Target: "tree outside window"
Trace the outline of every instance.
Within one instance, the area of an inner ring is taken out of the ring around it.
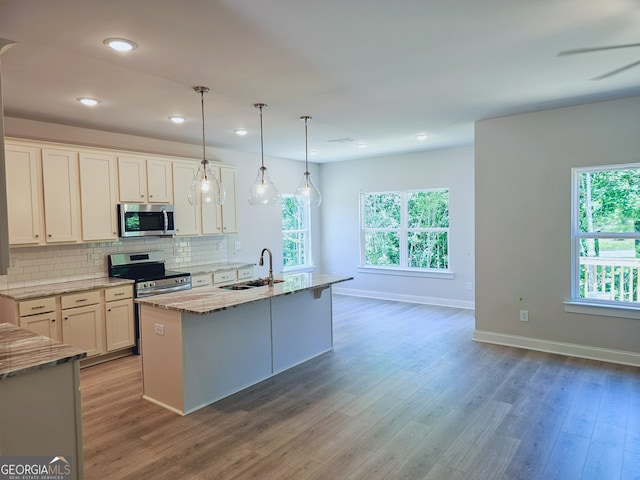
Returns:
[[[590,302],[617,303],[638,303],[640,295],[638,287],[640,266],[640,164],[574,169],[573,197],[573,248],[574,254],[573,299],[586,299]]]
[[[367,266],[435,270],[449,270],[449,192],[447,188],[433,190],[403,191],[361,194],[362,226],[362,263]]]
[[[284,195],[281,197],[282,219],[283,245],[283,270],[289,270],[304,267],[311,266],[311,248],[309,222],[309,206],[292,195]]]

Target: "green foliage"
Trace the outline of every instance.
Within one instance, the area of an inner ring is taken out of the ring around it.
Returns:
[[[579,179],[579,228],[581,232],[635,232],[636,222],[640,221],[640,169],[636,168],[624,169],[581,172]]]
[[[283,241],[283,267],[292,267],[305,265],[307,261],[306,240],[306,235],[308,235],[308,220],[307,216],[308,208],[299,200],[293,196],[284,196],[281,198]]]
[[[375,193],[362,195],[365,250],[365,263],[369,265],[392,266],[406,266],[412,268],[437,269],[448,269],[449,265],[448,255],[449,193],[447,189],[403,192]],[[401,265],[403,256],[406,258],[406,265]]]

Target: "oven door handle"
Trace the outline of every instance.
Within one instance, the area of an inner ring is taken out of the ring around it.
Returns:
[[[142,292],[138,291],[136,296],[139,298],[155,295],[183,290],[190,290],[192,285],[187,284],[183,284],[173,287],[163,288],[160,290],[144,291]]]

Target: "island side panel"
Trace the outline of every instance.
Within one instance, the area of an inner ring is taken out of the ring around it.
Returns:
[[[74,360],[10,377],[0,381],[0,456],[49,456],[53,457],[62,456],[71,459],[73,479],[84,479],[81,415],[81,403],[79,387],[79,360]]]
[[[154,307],[142,304],[140,310],[140,325],[143,383],[143,394],[144,398],[178,413],[184,413],[183,376],[183,350],[181,312]]]
[[[184,350],[185,413],[189,413],[270,377],[272,373],[271,359],[270,306],[269,300],[262,300],[203,315],[188,314],[184,313],[182,317]]]
[[[278,373],[330,350],[333,348],[332,303],[330,288],[319,288],[271,298],[273,357],[273,374]]]

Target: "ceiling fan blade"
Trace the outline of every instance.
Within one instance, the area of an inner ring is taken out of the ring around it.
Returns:
[[[640,61],[637,61],[632,63],[611,71],[599,76],[593,78],[590,80],[599,80],[607,78],[627,70],[637,66],[640,65]]]
[[[589,53],[593,52],[610,50],[626,48],[635,47],[639,47],[640,43],[633,43],[631,44],[625,44],[608,46],[580,48],[576,49],[565,50],[558,53],[557,56],[563,56],[576,54]]]

